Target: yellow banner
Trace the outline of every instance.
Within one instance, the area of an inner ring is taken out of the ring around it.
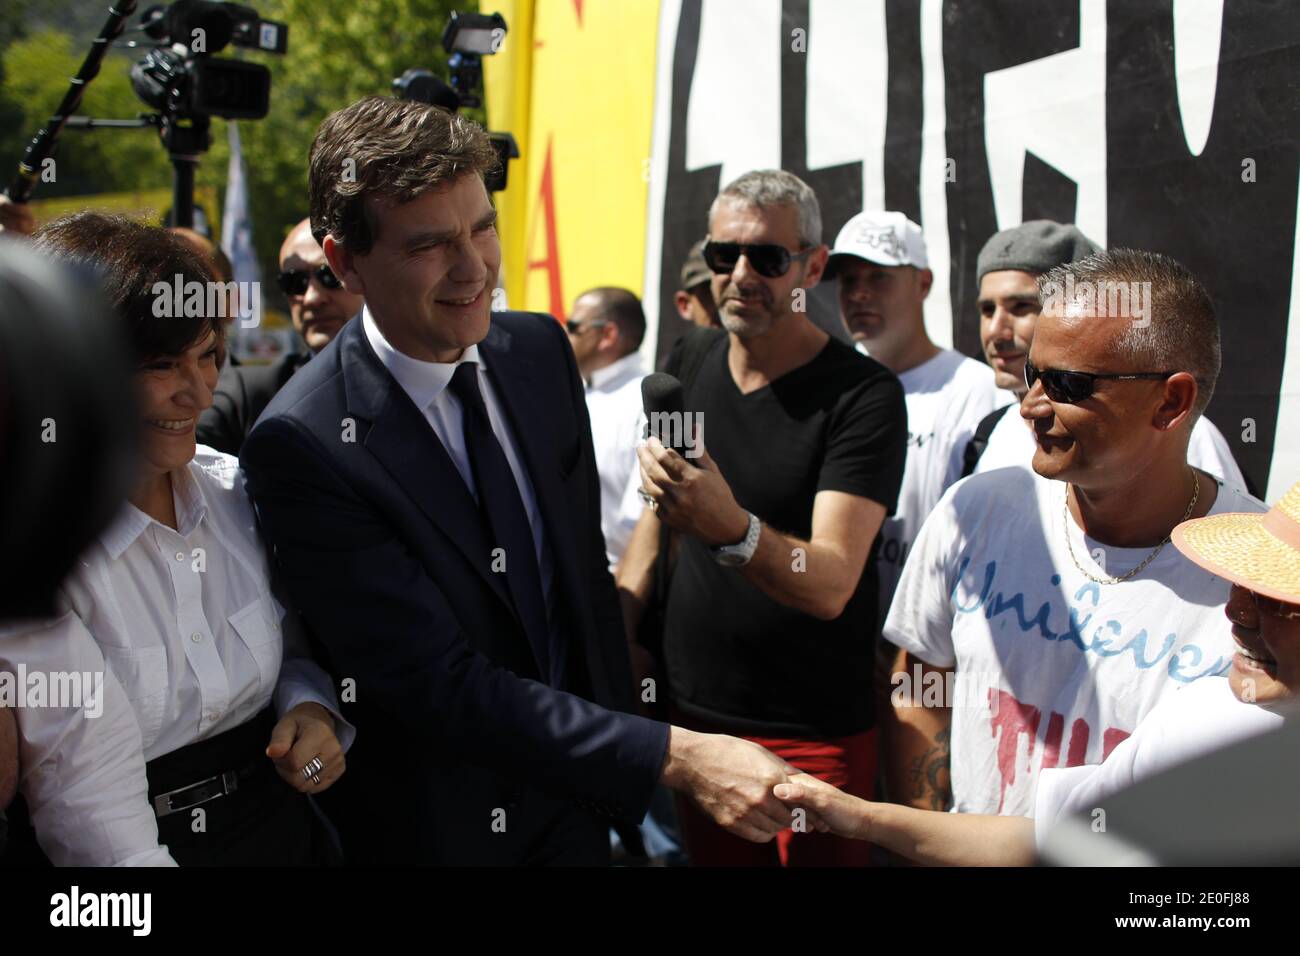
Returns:
[[[642,294],[654,92],[658,0],[500,0],[491,7],[505,15],[509,31],[498,55],[485,58],[488,117],[491,129],[514,133],[522,156],[512,163],[509,188],[497,197],[503,253],[503,279],[510,308],[549,312],[563,320],[579,293],[596,286],[620,286]]]

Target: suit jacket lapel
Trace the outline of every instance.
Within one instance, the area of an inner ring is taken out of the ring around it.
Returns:
[[[358,438],[429,518],[439,528],[508,607],[515,610],[504,576],[492,571],[490,547],[480,518],[477,504],[431,426],[371,349],[359,318],[351,321],[341,334],[341,360],[349,411],[370,425]]]

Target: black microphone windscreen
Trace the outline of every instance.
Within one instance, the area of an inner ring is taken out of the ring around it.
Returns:
[[[689,438],[688,416],[685,411],[683,385],[677,378],[665,373],[652,373],[642,380],[643,405],[647,421],[644,438],[654,434],[664,446],[684,455]]]
[[[657,372],[648,375],[643,379],[641,387],[643,400],[643,406],[647,417],[656,412],[684,412],[684,396],[682,383],[674,376],[664,373]]]

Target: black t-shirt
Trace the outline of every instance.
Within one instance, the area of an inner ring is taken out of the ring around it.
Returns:
[[[718,565],[705,544],[686,536],[668,589],[664,625],[664,656],[675,705],[686,715],[733,732],[751,735],[833,737],[858,733],[874,727],[872,676],[878,622],[875,544],[857,589],[839,618],[825,622],[774,601],[746,579],[741,570]],[[685,374],[685,408],[702,414],[703,442],[741,506],[778,531],[809,540],[815,494],[826,489],[879,501],[892,513],[903,474],[907,433],[905,397],[898,379],[882,365],[832,338],[814,359],[754,393],[741,394],[727,366],[728,336],[719,330],[691,330],[665,364],[668,372]],[[700,355],[704,357],[682,364],[682,353]]]

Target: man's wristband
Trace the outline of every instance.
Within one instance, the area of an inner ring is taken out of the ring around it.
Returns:
[[[729,567],[740,567],[746,565],[751,559],[756,550],[761,531],[761,521],[753,514],[748,512],[749,526],[743,539],[735,544],[710,548],[714,560],[721,565]]]

